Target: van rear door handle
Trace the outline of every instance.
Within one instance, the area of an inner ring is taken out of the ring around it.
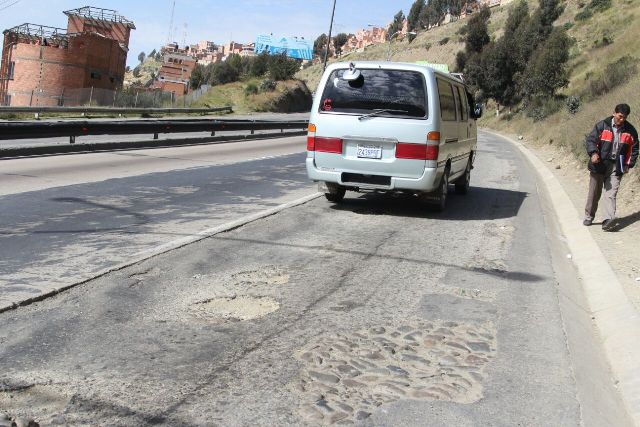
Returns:
[[[445,143],[451,143],[458,142],[458,138],[447,138],[449,139],[445,139]]]

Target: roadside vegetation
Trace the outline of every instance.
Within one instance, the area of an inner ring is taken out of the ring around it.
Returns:
[[[190,84],[192,89],[196,89],[206,84],[211,86],[207,93],[192,104],[193,107],[208,106],[231,106],[236,113],[258,112],[296,112],[309,110],[311,103],[311,93],[303,82],[294,79],[293,77],[300,68],[300,62],[285,55],[270,55],[265,52],[254,57],[242,57],[236,54],[232,54],[223,62],[214,63],[204,66],[197,64],[191,76]]]

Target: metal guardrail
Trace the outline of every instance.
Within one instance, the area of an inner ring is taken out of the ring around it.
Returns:
[[[29,107],[0,107],[0,114],[5,113],[29,113],[33,114],[50,113],[83,113],[87,114],[91,113],[118,114],[163,114],[196,113],[233,112],[232,107],[228,106],[208,108],[130,108],[108,107],[46,107],[48,106],[36,107],[31,106]]]
[[[152,134],[156,140],[160,133],[211,132],[212,137],[217,131],[227,131],[248,130],[252,132],[256,130],[277,130],[294,129],[305,130],[308,124],[307,120],[278,121],[194,119],[184,119],[182,120],[145,120],[101,121],[91,120],[44,122],[0,122],[0,140],[30,139],[35,138],[69,137],[72,144],[77,136],[96,135],[111,135]]]

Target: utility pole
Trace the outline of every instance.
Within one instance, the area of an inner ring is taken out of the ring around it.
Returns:
[[[333,3],[333,8],[332,12],[330,25],[328,38],[327,41],[327,46],[326,48],[324,61],[323,70],[323,72],[326,68],[331,40],[332,29],[334,17],[335,12],[336,0],[334,0]]]
[[[173,26],[174,18],[175,4],[175,0],[173,0],[170,18],[169,29],[168,33],[167,44],[171,43],[173,42],[172,37],[173,39]]]

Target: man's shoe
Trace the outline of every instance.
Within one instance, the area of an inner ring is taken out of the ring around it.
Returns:
[[[584,227],[585,226],[589,226],[592,225],[592,220],[590,219],[585,219],[583,222]]]
[[[613,229],[615,224],[614,225],[614,221],[611,219],[607,219],[602,222],[602,230],[605,231],[609,231]]]

